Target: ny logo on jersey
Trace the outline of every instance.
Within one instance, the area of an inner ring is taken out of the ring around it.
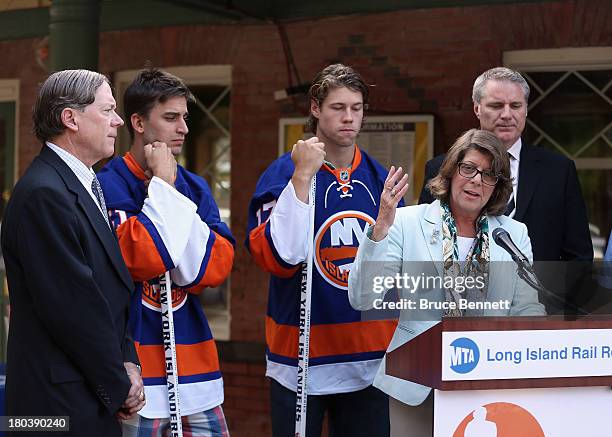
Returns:
[[[161,312],[161,296],[159,283],[158,279],[142,282],[142,301],[143,305],[152,310]],[[179,288],[172,288],[171,292],[172,306],[175,311],[181,308],[185,303],[187,299],[187,291]]]
[[[367,224],[374,224],[374,219],[365,213],[358,211],[343,211],[333,215],[327,219],[319,229],[315,237],[315,265],[320,275],[330,284],[342,290],[348,290],[348,276],[356,255],[358,247],[365,236],[365,231]]]

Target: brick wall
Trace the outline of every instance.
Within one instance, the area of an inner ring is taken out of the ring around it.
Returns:
[[[476,126],[470,96],[473,80],[481,71],[501,64],[503,51],[548,48],[600,46],[612,46],[612,4],[605,0],[568,0],[562,1],[479,7],[412,10],[371,15],[330,18],[287,23],[285,27],[301,77],[306,82],[327,63],[338,61],[354,66],[374,87],[370,113],[432,113],[435,117],[435,149],[440,153],[464,130]],[[258,176],[277,155],[277,130],[279,117],[307,115],[308,102],[304,100],[274,102],[272,92],[287,86],[285,62],[278,33],[272,24],[242,26],[234,25],[171,27],[105,33],[101,35],[100,70],[105,73],[142,67],[146,59],[159,66],[229,64],[233,66],[231,115],[232,129],[232,230],[238,242],[232,281],[232,340],[261,343],[264,337],[267,278],[251,261],[242,244],[245,237],[247,206]],[[269,435],[267,382],[264,378],[264,364],[260,362],[223,361],[226,386],[226,412],[234,437]],[[30,132],[29,116],[36,85],[46,75],[34,60],[34,46],[40,40],[0,41],[0,78],[21,78],[20,171],[24,170],[39,149]]]

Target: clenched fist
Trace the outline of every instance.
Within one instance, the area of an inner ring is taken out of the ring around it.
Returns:
[[[310,179],[319,170],[323,163],[325,156],[324,144],[319,141],[317,137],[313,137],[305,141],[299,140],[293,147],[291,157],[295,165],[295,170],[294,175]]]
[[[325,145],[317,137],[313,137],[305,141],[300,140],[294,145],[291,153],[291,157],[295,165],[295,169],[293,174],[292,181],[297,197],[305,203],[308,203],[308,197],[309,185],[312,178],[318,171],[322,165],[325,157]]]
[[[176,178],[177,167],[177,163],[170,148],[165,143],[156,141],[151,144],[144,145],[145,163],[146,161],[147,171],[150,175],[159,177],[172,186],[174,186],[174,182]]]

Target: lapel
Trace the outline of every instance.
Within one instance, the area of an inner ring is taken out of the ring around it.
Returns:
[[[489,224],[489,248],[490,252],[489,275],[488,293],[487,300],[492,301],[508,300],[512,301],[517,278],[516,271],[516,266],[505,250],[496,244],[492,237],[493,230],[502,225],[496,216],[488,216]],[[500,310],[485,310],[483,315],[505,315],[504,311],[500,314]]]
[[[119,276],[131,292],[134,286],[118,246],[114,232],[112,232],[94,201],[73,172],[61,158],[47,146],[43,146],[40,155],[41,158],[55,169],[63,180],[68,190],[76,196],[78,205],[83,211]]]
[[[492,236],[493,231],[497,228],[502,226],[497,217],[488,215],[489,233],[488,231],[489,239],[489,245],[490,261],[496,260],[502,260],[506,259],[506,253],[503,248],[502,248],[495,243]]]
[[[423,236],[430,258],[433,261],[439,275],[443,275],[442,254],[442,233],[441,226],[440,203],[438,199],[426,207],[425,212],[420,221],[421,229]]]
[[[516,212],[514,219],[522,222],[528,206],[534,193],[538,183],[542,169],[538,169],[538,164],[539,158],[534,146],[523,144],[521,150],[519,166],[519,183],[518,183]]]

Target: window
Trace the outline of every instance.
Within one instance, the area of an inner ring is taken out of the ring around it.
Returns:
[[[574,160],[587,208],[596,259],[601,259],[612,227],[612,133],[612,47],[598,48],[577,48],[508,52],[504,53],[504,64],[521,72],[530,84],[531,92],[526,128],[523,136],[526,142],[551,149]]]
[[[6,204],[10,197],[16,179],[17,167],[18,121],[19,93],[19,80],[0,80],[0,191],[2,195],[0,199],[0,221],[3,216]],[[1,287],[0,296],[0,362],[5,362],[6,341],[8,329],[8,291],[5,280],[3,258],[0,262],[0,283]]]
[[[2,217],[13,186],[16,180],[17,160],[18,128],[18,112],[17,114],[19,91],[19,80],[0,80],[0,188],[2,195],[0,202],[0,218]]]

